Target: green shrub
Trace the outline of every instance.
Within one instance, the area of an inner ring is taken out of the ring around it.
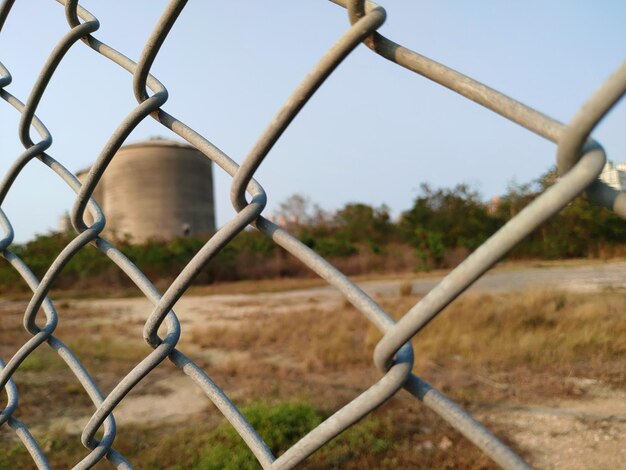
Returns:
[[[292,402],[270,405],[263,403],[255,403],[244,408],[242,412],[271,450],[274,455],[281,454],[313,428],[322,422],[322,416],[309,404]],[[227,469],[256,469],[260,467],[255,457],[238,434],[229,423],[223,423],[214,432],[200,459],[195,467],[198,470]]]
[[[30,458],[27,451],[23,445],[19,444],[16,444],[0,451],[0,470],[11,470],[17,468],[28,468],[20,465],[28,465]]]

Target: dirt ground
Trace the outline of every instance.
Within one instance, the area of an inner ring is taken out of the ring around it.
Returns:
[[[363,351],[370,351],[377,337],[358,319],[345,334],[338,329],[324,330],[317,324],[304,328],[301,338],[285,339],[291,330],[298,336],[298,323],[291,324],[286,318],[332,318],[338,311],[359,317],[334,290],[325,286],[282,292],[222,295],[184,296],[175,307],[183,331],[179,348],[200,364],[237,403],[270,396],[278,399],[305,395],[317,405],[336,408],[378,378],[369,355],[355,359],[363,342]],[[416,372],[463,405],[521,453],[533,467],[551,469],[607,469],[626,468],[626,393],[623,386],[626,369],[623,357],[599,354],[596,358],[566,355],[552,363],[533,358],[519,362],[482,361],[479,353],[443,354],[425,344],[425,357],[416,363]],[[459,301],[465,310],[515,301],[548,305],[556,295],[555,309],[565,315],[578,308],[580,315],[591,315],[593,302],[610,294],[609,306],[624,324],[626,262],[601,265],[570,267],[543,267],[497,272],[486,277]],[[141,340],[142,327],[152,308],[144,298],[63,300],[57,303],[60,314],[58,333],[94,373],[104,392],[110,390],[127,370],[150,351]],[[91,412],[91,406],[57,359],[44,352],[18,370],[16,378],[22,398],[20,416],[36,435],[51,431],[79,435]],[[184,423],[215,411],[209,401],[190,380],[170,366],[158,367],[117,408],[115,414],[119,428],[167,423]],[[367,281],[362,287],[385,306],[399,305],[400,314],[438,279],[413,280],[409,293],[405,281]],[[26,302],[0,301],[0,357],[6,360],[27,337],[20,332],[20,318]],[[455,452],[456,438],[448,432],[420,435],[419,442],[411,444],[411,453]],[[37,405],[45,385],[54,385],[60,398],[52,412]],[[402,392],[388,405],[395,410],[415,409],[414,399]],[[351,341],[358,336],[357,347],[334,346],[331,335]],[[514,348],[523,351],[532,335],[523,334]],[[623,344],[624,339],[617,330],[614,338],[606,338],[606,344]],[[450,467],[487,468],[460,461]],[[540,286],[558,294],[536,293]],[[310,347],[306,355],[300,349]],[[419,334],[429,336],[428,329]]]

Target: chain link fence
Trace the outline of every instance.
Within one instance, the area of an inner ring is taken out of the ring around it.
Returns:
[[[10,222],[0,207],[0,251],[33,292],[23,317],[24,326],[32,337],[5,363],[0,359],[0,389],[6,390],[6,403],[0,414],[0,425],[13,429],[39,469],[50,468],[46,456],[26,426],[15,417],[19,395],[13,375],[23,361],[39,347],[50,347],[59,354],[96,408],[82,432],[81,441],[90,453],[73,467],[87,470],[105,458],[118,469],[132,469],[131,463],[113,447],[116,435],[115,408],[138,383],[167,358],[201,389],[237,431],[264,468],[292,468],[403,389],[438,414],[503,468],[529,468],[525,462],[467,412],[413,373],[413,351],[410,340],[457,297],[529,233],[558,212],[580,194],[626,218],[626,195],[597,180],[606,160],[603,148],[588,135],[626,91],[626,63],[622,65],[582,107],[569,124],[561,123],[462,74],[417,53],[377,33],[387,14],[383,8],[365,0],[332,0],[347,10],[347,29],[302,82],[271,121],[241,165],[164,108],[168,98],[167,89],[149,71],[160,48],[187,1],[170,0],[136,62],[94,37],[100,22],[76,0],[58,0],[64,7],[69,30],[59,41],[41,71],[25,103],[7,91],[13,77],[0,62],[0,96],[20,114],[19,137],[26,150],[16,159],[0,185],[0,205],[25,166],[37,158],[77,194],[70,217],[77,236],[64,248],[41,279],[37,279],[26,264],[9,249],[15,235]],[[253,177],[267,154],[312,95],[352,50],[362,43],[385,59],[431,80],[557,144],[558,181],[500,229],[396,322],[368,295],[325,260],[280,227],[262,216],[267,201],[265,189]],[[264,234],[341,292],[384,335],[376,347],[373,360],[382,377],[278,457],[274,455],[229,398],[204,370],[177,348],[182,327],[172,307],[182,297],[200,270],[240,232],[250,225]],[[148,279],[116,246],[99,236],[105,226],[106,216],[90,196],[116,152],[138,123],[151,117],[199,150],[232,177],[231,200],[238,214],[221,228],[204,245],[163,294]],[[143,338],[153,349],[105,397],[79,358],[54,334],[63,314],[48,297],[53,284],[71,258],[91,244],[127,275],[154,306],[143,328]],[[102,149],[83,184],[47,151],[53,138],[35,112],[51,78],[70,47],[82,47],[79,41],[132,75],[137,106],[122,121]],[[10,13],[14,0],[4,0],[0,6],[0,30]],[[89,227],[84,222],[86,210],[95,220]],[[162,324],[167,331],[162,337],[157,333]]]

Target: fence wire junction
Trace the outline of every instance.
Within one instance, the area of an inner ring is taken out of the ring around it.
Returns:
[[[7,90],[13,77],[0,62],[0,96],[20,114],[18,135],[25,149],[0,182],[0,252],[33,291],[22,320],[31,337],[6,363],[0,359],[0,389],[4,389],[8,400],[0,413],[0,426],[12,428],[40,470],[50,468],[46,455],[25,424],[15,417],[19,396],[13,375],[23,361],[45,343],[59,354],[96,408],[80,436],[88,454],[73,468],[87,470],[105,458],[117,469],[134,468],[114,447],[116,424],[113,412],[127,394],[166,358],[192,380],[238,432],[264,468],[292,468],[403,389],[443,418],[503,468],[514,469],[530,468],[522,459],[458,405],[413,373],[412,338],[447,306],[521,240],[580,194],[626,218],[626,195],[597,180],[607,158],[601,146],[589,137],[594,128],[626,92],[626,62],[620,66],[565,125],[456,71],[396,43],[376,32],[387,18],[384,8],[366,0],[331,0],[347,10],[349,27],[288,98],[240,165],[192,128],[163,109],[169,96],[166,87],[149,72],[160,48],[185,5],[187,0],[171,0],[160,17],[136,62],[92,36],[99,28],[98,19],[74,0],[57,0],[63,5],[69,30],[55,46],[24,103]],[[483,106],[557,145],[559,180],[500,229],[396,322],[383,308],[333,266],[279,226],[262,216],[267,200],[265,189],[254,179],[255,173],[284,131],[324,81],[360,43],[387,60],[439,84]],[[382,377],[278,457],[274,455],[231,400],[203,369],[177,348],[182,328],[172,307],[182,297],[199,271],[239,233],[250,225],[260,231],[341,292],[345,298],[384,334],[374,351],[374,362]],[[238,213],[212,236],[162,294],[115,245],[99,236],[106,224],[106,216],[91,197],[109,163],[135,127],[149,116],[193,146],[232,177],[230,200]],[[152,349],[105,397],[78,357],[54,333],[62,315],[49,297],[54,282],[74,255],[91,244],[128,276],[154,306],[145,323],[142,337]],[[120,123],[102,149],[83,184],[57,160],[47,153],[53,137],[35,113],[49,82],[66,53],[80,41],[132,75],[137,106]],[[15,234],[1,205],[22,170],[35,158],[44,164],[77,194],[70,217],[77,235],[61,252],[41,279],[37,279],[26,264],[9,249]],[[15,0],[4,0],[0,5],[0,32],[10,12]],[[95,219],[92,225],[84,224],[85,210]],[[163,337],[157,333],[162,324],[167,330]],[[37,317],[41,307],[45,318]]]

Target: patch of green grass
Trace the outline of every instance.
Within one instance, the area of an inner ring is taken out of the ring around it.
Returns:
[[[322,416],[309,404],[296,402],[280,403],[273,405],[258,402],[245,407],[242,411],[250,423],[256,430],[275,455],[282,453],[312,429],[322,422]],[[256,459],[232,426],[227,422],[218,427],[211,437],[211,441],[202,452],[202,456],[194,468],[201,470],[224,469],[257,469],[259,465]]]
[[[335,438],[311,457],[309,464],[316,468],[338,468],[357,457],[382,455],[393,448],[392,426],[390,422],[384,422],[376,417],[370,415],[360,422]]]
[[[28,463],[30,460],[29,454],[24,446],[19,444],[5,446],[0,447],[0,470],[13,470],[17,468],[28,468]]]
[[[321,423],[327,417],[307,403],[290,402],[273,405],[258,402],[243,409],[243,413],[272,451],[275,456],[279,456],[312,429]],[[374,417],[370,416],[337,437],[314,454],[305,465],[317,468],[337,467],[357,456],[383,454],[392,448],[392,426]],[[193,468],[200,470],[227,469],[256,469],[260,467],[256,459],[230,424],[224,423],[213,433],[210,444],[206,446],[199,461]]]
[[[19,367],[19,371],[24,372],[56,371],[61,370],[64,366],[64,361],[59,357],[57,353],[44,344],[26,357]]]
[[[261,469],[257,460],[242,439],[228,422],[223,421],[216,427],[201,425],[163,434],[162,431],[137,429],[125,439],[121,437],[117,448],[138,468],[185,470],[240,469]],[[294,401],[271,404],[263,402],[256,402],[242,408],[242,412],[274,454],[278,457],[326,418],[327,414],[316,409],[310,403]],[[328,443],[301,465],[307,468],[335,468],[357,457],[376,458],[392,450],[392,424],[371,415]],[[158,441],[158,446],[148,445],[153,441]]]
[[[114,337],[100,336],[102,337],[84,337],[73,340],[69,345],[70,349],[80,358],[87,358],[93,361],[104,362],[115,360],[123,362],[134,363],[139,361],[146,357],[151,351],[149,347],[141,341],[125,339],[121,339]]]

